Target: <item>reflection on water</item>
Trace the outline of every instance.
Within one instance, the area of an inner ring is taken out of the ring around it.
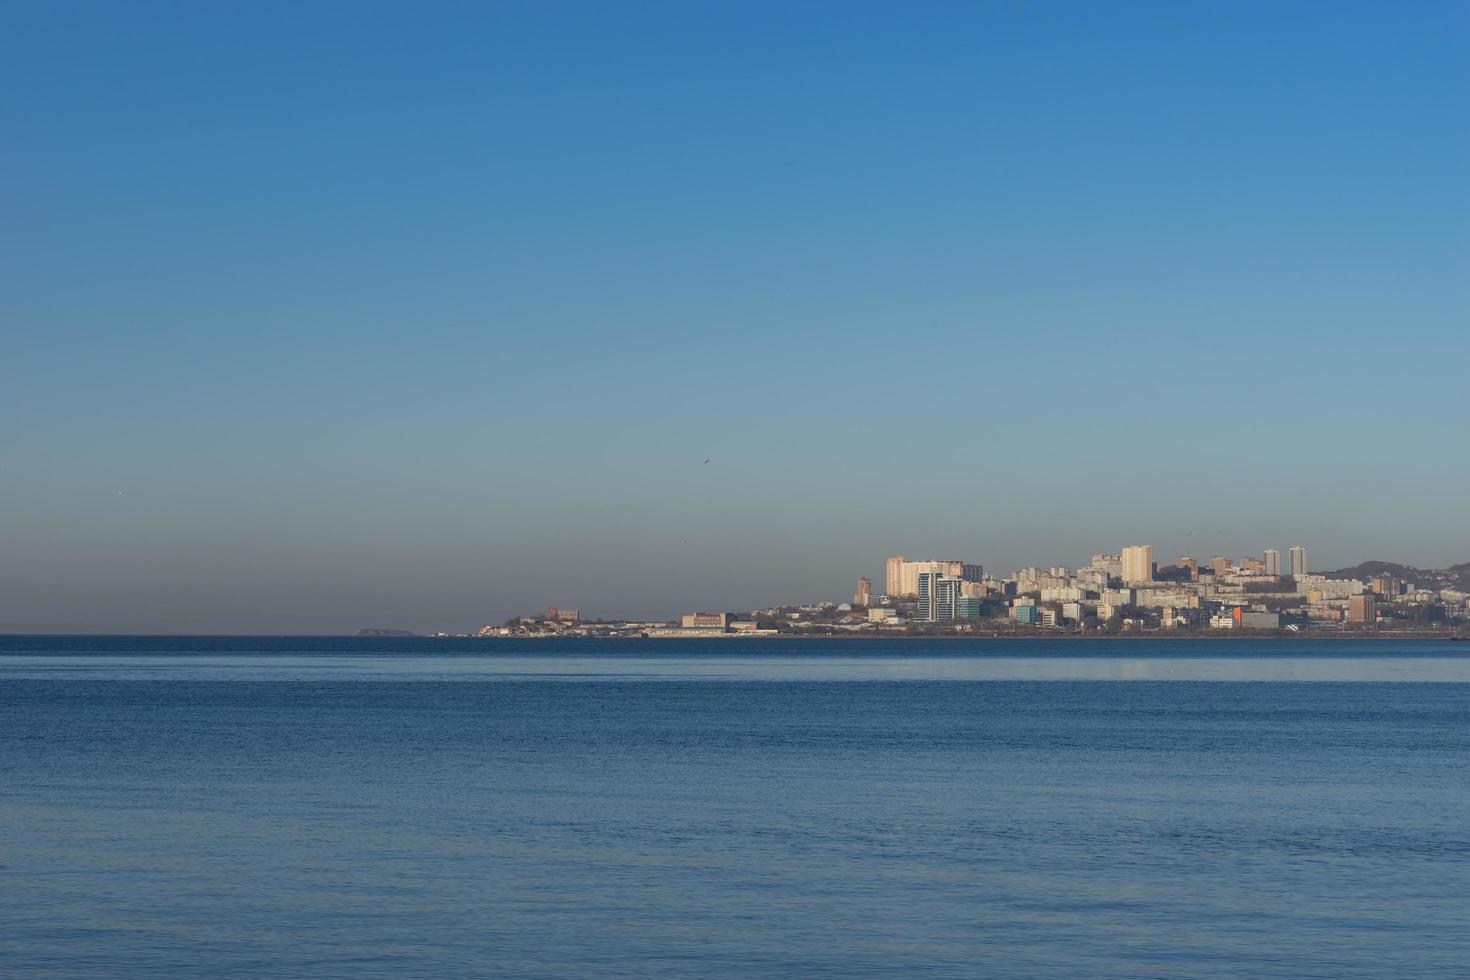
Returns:
[[[1391,656],[1341,657],[1219,657],[895,656],[891,657],[823,655],[789,656],[528,656],[254,655],[154,656],[143,654],[116,656],[76,655],[24,655],[0,657],[0,679],[299,681],[303,680],[452,682],[464,680],[671,681],[999,681],[1003,680],[1122,681],[1470,682],[1470,658]]]

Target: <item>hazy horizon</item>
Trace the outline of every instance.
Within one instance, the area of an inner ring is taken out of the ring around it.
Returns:
[[[973,560],[1000,574],[1150,543],[1159,562],[1307,546],[1314,570],[1378,559],[1434,568],[1468,560],[1470,292],[1470,5],[1453,4],[1014,6],[446,4],[199,5],[11,4],[0,15],[0,117],[4,126],[0,419],[0,632],[346,633],[361,627],[461,630],[554,605],[639,618],[845,597],[890,554]]]

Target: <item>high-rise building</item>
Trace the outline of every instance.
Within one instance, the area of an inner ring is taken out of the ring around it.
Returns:
[[[1151,546],[1131,546],[1123,548],[1121,554],[1121,577],[1126,582],[1145,582],[1153,580],[1153,571],[1152,550]]]
[[[1265,550],[1263,555],[1265,570],[1265,574],[1269,576],[1280,576],[1280,552],[1275,548]]]
[[[902,567],[906,561],[902,555],[890,556],[886,561],[886,570],[885,593],[890,596],[898,596],[902,594],[901,584]]]
[[[1216,576],[1224,576],[1231,568],[1233,564],[1230,559],[1222,555],[1215,555],[1210,558],[1208,562],[1209,566]]]
[[[898,597],[911,598],[918,595],[918,575],[925,573],[937,573],[958,579],[962,577],[966,564],[956,560],[934,560],[912,561],[896,556],[889,559],[889,574],[894,577],[887,594]]]
[[[1176,567],[1189,569],[1191,580],[1197,580],[1199,573],[1199,562],[1191,556],[1185,555],[1181,555],[1176,560]]]
[[[858,578],[858,585],[853,600],[853,605],[866,607],[869,603],[871,592],[871,579],[865,576]]]
[[[963,580],[947,576],[937,571],[918,572],[917,583],[918,607],[915,614],[919,620],[931,622],[944,622],[956,619],[962,593]]]
[[[1307,551],[1304,546],[1294,546],[1289,549],[1290,572],[1293,577],[1304,576],[1308,574]]]

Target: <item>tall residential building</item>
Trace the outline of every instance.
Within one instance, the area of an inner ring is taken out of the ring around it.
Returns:
[[[1293,577],[1304,576],[1308,574],[1307,551],[1304,546],[1294,546],[1289,549],[1290,572]]]
[[[1265,570],[1265,574],[1269,576],[1280,576],[1280,552],[1274,548],[1265,550],[1263,555]]]
[[[916,619],[931,622],[944,622],[956,619],[959,600],[962,596],[963,579],[949,577],[937,571],[925,571],[918,574],[917,583],[918,606],[916,612]]]
[[[924,573],[937,573],[956,578],[961,578],[966,567],[965,563],[954,560],[936,560],[912,561],[904,559],[900,556],[894,556],[888,560],[888,573],[891,578],[888,594],[897,597],[911,598],[918,595],[918,576]],[[977,577],[983,577],[983,570],[976,566],[971,566],[978,573]]]
[[[1199,573],[1199,562],[1191,556],[1185,555],[1181,555],[1176,560],[1176,567],[1189,569],[1191,581],[1197,580]]]
[[[1131,546],[1123,548],[1121,554],[1121,577],[1126,582],[1145,582],[1153,580],[1153,569],[1152,550],[1151,546]]]
[[[885,593],[890,596],[901,596],[901,581],[902,567],[906,561],[902,555],[890,556],[886,561],[886,570]]]
[[[858,578],[858,585],[853,600],[854,606],[862,606],[866,607],[869,603],[871,592],[871,579],[865,576]]]

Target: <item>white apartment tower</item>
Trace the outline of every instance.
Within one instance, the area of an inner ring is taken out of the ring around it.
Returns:
[[[1131,546],[1123,548],[1121,554],[1122,578],[1126,583],[1151,581],[1153,577],[1153,563],[1151,546]]]
[[[1300,577],[1308,574],[1307,555],[1306,547],[1301,546],[1294,546],[1289,549],[1290,570],[1293,577]]]
[[[1264,550],[1264,574],[1268,576],[1280,576],[1280,552],[1274,548]]]
[[[983,577],[983,568],[979,565],[969,564],[955,560],[908,560],[901,556],[892,556],[887,559],[886,570],[886,595],[909,598],[917,596],[919,592],[919,575],[927,573],[934,573],[960,579],[979,582]]]
[[[901,595],[902,571],[905,560],[904,556],[897,555],[886,558],[885,594],[891,596]]]

